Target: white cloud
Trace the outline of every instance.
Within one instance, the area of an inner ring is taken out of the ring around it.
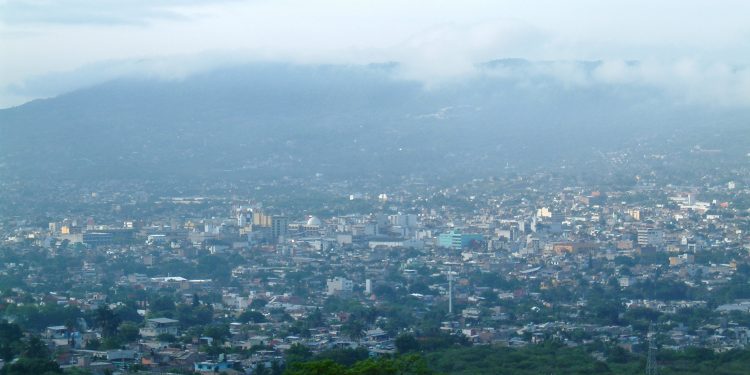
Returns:
[[[488,74],[520,82],[538,81],[542,79],[550,79],[569,87],[588,87],[594,85],[616,86],[625,85],[659,90],[680,103],[691,105],[705,105],[723,107],[750,107],[750,66],[735,66],[724,63],[708,63],[690,59],[682,59],[674,61],[648,60],[642,61],[609,60],[594,62],[549,61],[545,62],[533,62],[514,67],[501,66],[487,70]]]
[[[541,31],[526,23],[512,19],[499,19],[470,25],[444,24],[429,29],[414,35],[385,51],[389,58],[401,64],[401,74],[406,78],[417,79],[431,83],[447,80],[464,78],[477,73],[477,64],[483,62],[495,59],[500,56],[516,55],[523,56],[534,52],[535,46],[544,43],[545,37]]]
[[[534,64],[533,71],[503,73],[553,77],[566,85],[607,84],[637,84],[660,89],[685,100],[740,105],[747,104],[747,65],[750,61],[750,25],[745,17],[750,11],[750,2],[737,0],[712,1],[684,0],[620,0],[524,1],[520,0],[414,1],[376,0],[348,1],[266,0],[244,1],[178,0],[99,0],[0,0],[0,107],[15,104],[32,97],[44,96],[126,74],[147,74],[178,75],[231,62],[270,60],[300,63],[359,63],[399,61],[401,77],[422,80],[432,85],[477,74],[477,64],[495,59],[517,57],[537,61],[569,61],[555,64]],[[594,73],[581,68],[576,60],[603,60]],[[629,60],[641,61],[635,66]]]
[[[185,17],[174,7],[214,3],[233,0],[98,0],[94,2],[87,0],[6,0],[0,2],[0,22],[7,24],[91,24],[105,26],[119,24],[145,24],[151,21],[161,19],[179,19]]]
[[[750,106],[750,68],[746,66],[734,66],[724,63],[707,63],[689,59],[682,59],[674,62],[647,61],[636,63],[626,63],[622,61],[609,61],[604,63],[593,72],[592,77],[596,82],[608,84],[628,84],[652,87],[665,91],[672,96],[690,104],[708,103],[712,105],[727,106]]]

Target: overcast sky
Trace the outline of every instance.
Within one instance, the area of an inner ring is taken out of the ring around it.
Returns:
[[[0,0],[0,107],[13,106],[38,97],[47,97],[126,74],[143,74],[171,78],[223,64],[258,60],[303,63],[363,63],[396,61],[401,63],[400,75],[430,83],[459,79],[474,73],[477,62],[512,57],[534,60],[604,60],[607,65],[587,79],[610,84],[632,82],[654,86],[724,105],[750,105],[750,1],[633,0],[403,1],[179,0]],[[632,60],[644,62],[636,69],[622,62]],[[563,68],[556,75],[569,74]]]

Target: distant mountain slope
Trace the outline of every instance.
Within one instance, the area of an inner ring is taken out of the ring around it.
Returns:
[[[389,66],[305,66],[254,64],[199,74],[180,81],[121,80],[0,111],[0,173],[10,178],[147,178],[157,176],[176,178],[213,178],[327,175],[346,178],[351,176],[413,174],[466,176],[492,174],[507,165],[520,168],[548,165],[586,165],[607,151],[647,145],[649,149],[687,151],[696,144],[726,148],[725,156],[741,162],[748,142],[748,112],[724,111],[676,106],[655,91],[629,86],[570,86],[548,78],[520,79],[492,73],[499,68],[523,69],[524,60],[501,60],[486,64],[483,75],[459,82],[424,88],[420,83],[394,79]]]

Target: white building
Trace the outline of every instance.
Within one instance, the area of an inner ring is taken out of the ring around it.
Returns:
[[[179,321],[177,320],[166,318],[154,318],[148,319],[146,321],[145,327],[140,329],[141,336],[146,337],[154,337],[158,336],[162,334],[166,334],[177,335],[179,327]]]
[[[653,228],[639,228],[637,234],[637,242],[639,246],[661,246],[664,242],[664,238],[662,230],[657,230]]]
[[[388,218],[390,225],[410,228],[414,228],[418,226],[418,219],[417,215],[413,214],[398,214],[394,215],[389,215]]]
[[[327,295],[335,295],[351,293],[353,289],[353,282],[345,278],[339,277],[335,277],[335,278],[327,280]]]

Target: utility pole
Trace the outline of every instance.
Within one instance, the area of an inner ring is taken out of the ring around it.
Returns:
[[[452,294],[452,275],[451,266],[449,266],[448,273],[449,293],[449,315],[452,315],[453,311]]]
[[[653,322],[650,324],[648,335],[648,345],[649,343],[647,358],[646,371],[646,375],[657,375],[658,371],[657,372],[656,348],[654,341],[654,336],[656,335]]]

